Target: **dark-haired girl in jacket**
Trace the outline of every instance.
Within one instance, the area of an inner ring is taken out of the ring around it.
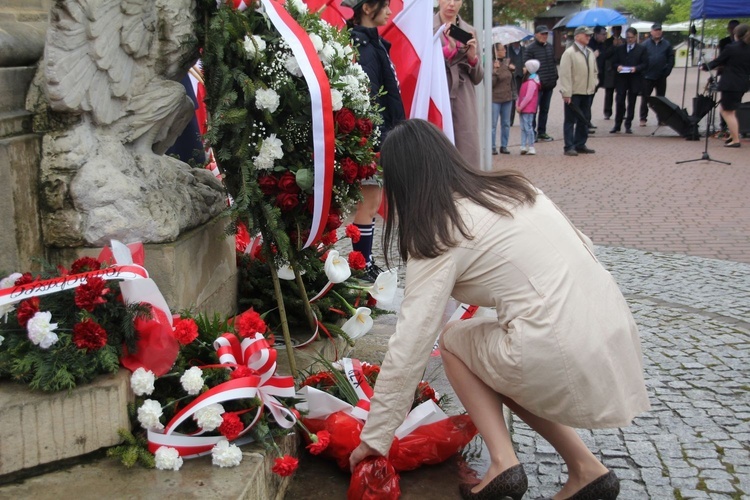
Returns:
[[[380,127],[380,142],[382,143],[393,126],[405,118],[403,105],[396,75],[389,55],[390,43],[379,35],[377,27],[386,25],[391,14],[388,0],[343,0],[342,5],[352,8],[354,12],[353,17],[348,22],[354,42],[358,45],[359,55],[359,63],[370,79],[371,95],[377,96],[377,104],[382,110],[383,123]],[[373,281],[382,270],[375,265],[372,258],[372,250],[375,215],[380,206],[382,197],[381,179],[377,175],[361,181],[363,200],[358,204],[353,223],[359,228],[361,236],[359,241],[353,244],[353,249],[362,253],[367,263],[365,273],[368,280]],[[378,96],[382,87],[384,93]]]

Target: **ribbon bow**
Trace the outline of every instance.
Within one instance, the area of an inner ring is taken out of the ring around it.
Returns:
[[[252,375],[234,379],[216,386],[202,394],[173,417],[163,431],[148,430],[149,449],[153,454],[161,445],[176,448],[181,457],[190,458],[209,453],[215,444],[224,439],[224,436],[201,436],[204,430],[190,436],[174,431],[178,426],[201,409],[213,404],[248,398],[259,398],[262,403],[252,421],[239,433],[238,442],[247,443],[250,439],[240,439],[258,422],[265,406],[280,427],[288,429],[296,423],[296,416],[276,398],[295,397],[293,376],[274,376],[276,365],[276,351],[270,347],[262,334],[258,333],[240,342],[235,335],[226,333],[213,343],[223,367],[234,369],[239,366],[246,366],[254,371]]]

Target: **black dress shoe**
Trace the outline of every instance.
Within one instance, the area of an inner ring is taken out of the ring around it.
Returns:
[[[500,153],[503,154],[510,154],[510,152],[507,147],[501,147],[500,149]]]
[[[578,152],[576,150],[572,149],[569,149],[564,151],[564,155],[567,156],[578,156]]]
[[[633,133],[631,128],[626,128],[625,131],[626,134],[631,134]]]
[[[514,500],[520,500],[525,493],[528,487],[528,480],[522,465],[518,464],[505,470],[488,483],[483,489],[476,493],[472,492],[473,484],[464,483],[459,486],[461,497],[466,500],[491,500],[510,497]]]
[[[587,147],[582,147],[580,148],[576,148],[576,150],[578,153],[585,154],[594,154],[595,152],[595,150]]]
[[[613,472],[609,471],[608,473],[601,476],[590,483],[573,495],[567,499],[569,500],[615,500],[619,494],[620,488],[619,480]]]
[[[620,132],[620,128],[618,127],[613,127],[608,133],[615,134]]]

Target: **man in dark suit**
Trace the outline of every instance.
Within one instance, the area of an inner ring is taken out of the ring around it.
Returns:
[[[604,108],[604,119],[608,121],[613,113],[613,107],[615,87],[615,77],[616,71],[611,65],[611,57],[616,47],[624,43],[624,38],[621,36],[622,32],[622,26],[612,26],[612,37],[605,39],[605,55],[604,78],[605,97]]]
[[[642,87],[642,74],[648,65],[648,57],[646,49],[638,43],[638,35],[637,30],[631,27],[626,32],[625,43],[615,48],[611,58],[611,63],[616,72],[615,78],[616,94],[616,103],[615,124],[609,133],[619,133],[624,119],[625,125],[625,131],[628,135],[632,133],[631,127],[635,112],[636,98]],[[627,115],[626,112],[626,100],[627,102]]]

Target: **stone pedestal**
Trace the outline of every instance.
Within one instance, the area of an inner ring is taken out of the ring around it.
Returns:
[[[204,225],[184,233],[176,241],[169,243],[144,245],[145,255],[145,266],[150,276],[156,283],[173,313],[190,308],[197,312],[204,312],[210,314],[231,315],[236,312],[237,284],[237,275],[234,236],[226,236],[225,231],[228,218],[218,217]],[[100,249],[86,248],[50,249],[50,262],[68,265],[77,258],[84,255],[96,256]]]
[[[70,392],[49,393],[32,391],[21,385],[5,381],[0,384],[0,476],[61,460],[86,454],[104,447],[112,446],[119,443],[118,429],[130,428],[126,405],[134,400],[129,385],[129,371],[121,370],[117,375],[101,376],[93,383],[82,385]]]

